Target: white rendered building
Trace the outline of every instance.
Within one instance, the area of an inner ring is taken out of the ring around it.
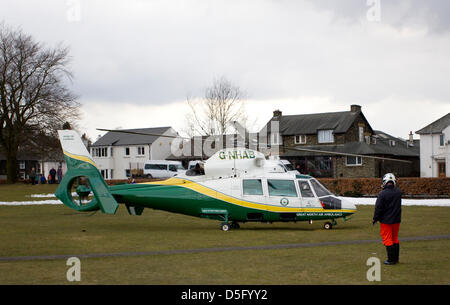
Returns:
[[[113,179],[126,179],[133,174],[137,174],[142,171],[147,160],[162,160],[168,157],[171,153],[171,143],[174,139],[170,137],[157,136],[162,135],[178,136],[177,132],[171,127],[158,127],[152,128],[118,130],[121,131],[126,131],[131,133],[117,132],[108,132],[94,143],[90,148],[90,152],[93,159],[104,178],[108,180]],[[142,135],[144,134],[153,134],[151,135]]]
[[[450,177],[450,112],[448,114],[416,132],[416,133],[420,135],[420,177]]]

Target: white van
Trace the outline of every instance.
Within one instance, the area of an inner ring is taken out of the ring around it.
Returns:
[[[181,161],[154,160],[150,160],[145,163],[143,173],[145,177],[150,178],[169,178],[175,176],[179,174],[185,173],[186,170],[183,167]]]

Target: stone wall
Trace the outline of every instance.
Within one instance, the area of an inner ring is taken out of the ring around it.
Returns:
[[[444,178],[421,178],[412,177],[408,178],[397,178],[397,185],[402,191],[405,197],[414,197],[418,198],[423,197],[435,197],[450,198],[450,177]],[[381,178],[342,178],[340,179],[326,178],[317,179],[332,192],[341,195],[347,194],[348,195],[377,196],[381,189]]]

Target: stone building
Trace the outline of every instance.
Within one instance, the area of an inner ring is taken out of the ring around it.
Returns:
[[[318,177],[345,177],[349,178],[362,177],[380,177],[387,172],[392,172],[399,176],[419,176],[419,148],[417,143],[397,138],[380,131],[374,130],[364,115],[359,105],[351,105],[350,111],[295,115],[283,115],[280,110],[274,111],[273,117],[266,125],[263,130],[267,130],[271,145],[279,147],[280,158],[289,160],[300,172]],[[278,132],[271,132],[272,122],[278,122]]]

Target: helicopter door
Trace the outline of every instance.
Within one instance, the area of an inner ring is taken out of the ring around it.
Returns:
[[[297,191],[294,180],[282,179],[267,179],[267,183],[268,195],[266,199],[267,204],[275,206],[292,207],[300,207],[300,200],[298,196]]]
[[[312,190],[311,186],[307,180],[298,180],[298,184],[301,196],[301,206],[304,207],[320,207],[320,204],[314,194]]]

